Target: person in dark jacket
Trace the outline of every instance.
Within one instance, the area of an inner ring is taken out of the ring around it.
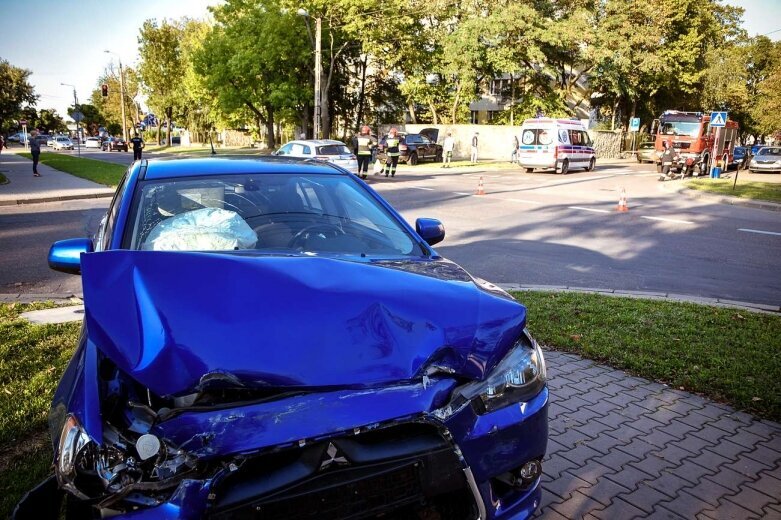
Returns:
[[[363,179],[366,179],[369,165],[372,161],[374,148],[378,145],[375,138],[371,136],[369,127],[365,125],[361,127],[360,133],[354,136],[352,140],[353,150],[357,157],[358,167],[358,172]]]
[[[40,140],[38,137],[38,132],[34,130],[30,132],[29,143],[30,149],[33,161],[33,174],[36,178],[41,176],[37,168],[41,151],[40,144]]]
[[[383,139],[383,143],[386,153],[386,158],[387,156],[385,167],[383,170],[386,177],[390,176],[394,177],[398,163],[400,152],[400,139],[397,135],[397,131],[395,128],[391,128],[387,136]]]
[[[142,156],[142,150],[145,146],[143,139],[136,132],[133,138],[130,139],[131,144],[132,142],[134,157],[134,161],[141,160]]]

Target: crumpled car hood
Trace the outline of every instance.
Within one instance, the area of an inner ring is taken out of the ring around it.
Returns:
[[[360,262],[318,257],[250,256],[218,253],[121,251],[86,254],[81,257],[86,325],[89,339],[123,371],[160,396],[183,395],[197,390],[203,381],[219,377],[250,387],[316,388],[362,388],[421,378],[426,369],[435,365],[466,378],[480,379],[505,355],[525,326],[525,308],[515,301],[481,289],[452,263],[441,260],[412,261],[410,271],[397,262],[392,268]]]

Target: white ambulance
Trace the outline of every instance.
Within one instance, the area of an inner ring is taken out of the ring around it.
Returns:
[[[573,168],[583,168],[589,171],[594,170],[596,159],[591,140],[583,124],[578,120],[542,118],[526,119],[521,126],[519,153],[519,162],[528,174],[536,168],[545,169],[555,169],[557,173],[565,174]]]

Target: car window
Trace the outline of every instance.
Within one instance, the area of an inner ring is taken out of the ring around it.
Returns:
[[[431,144],[431,140],[425,136],[421,135],[419,137],[421,142],[424,144]]]
[[[105,226],[99,235],[98,246],[101,250],[107,250],[110,246],[112,236],[120,204],[128,185],[129,175],[125,173],[112,200],[111,204],[107,212],[106,217]]]
[[[290,155],[304,155],[310,153],[309,147],[299,143],[292,143],[290,147]]]
[[[761,148],[757,154],[758,155],[781,155],[781,148],[776,148],[764,147],[766,148]]]
[[[317,155],[337,155],[350,154],[352,153],[346,145],[340,144],[333,144],[329,145],[321,146],[317,148]]]
[[[292,146],[291,144],[287,144],[283,146],[277,151],[277,155],[286,155],[290,154],[290,151]]]
[[[419,256],[424,253],[420,246],[395,217],[349,176],[326,174],[240,174],[141,182],[137,188],[125,246],[137,250],[257,251],[268,252],[363,255],[368,256]]]

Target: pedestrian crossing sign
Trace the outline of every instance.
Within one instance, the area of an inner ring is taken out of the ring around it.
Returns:
[[[726,112],[711,112],[710,123],[711,127],[725,127],[727,119],[728,113]]]

